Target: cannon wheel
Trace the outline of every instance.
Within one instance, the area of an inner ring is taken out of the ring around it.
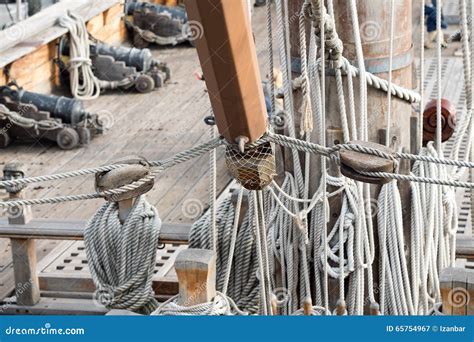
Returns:
[[[79,145],[80,139],[79,135],[76,130],[75,130],[71,128],[68,127],[61,129],[58,134],[56,140],[59,147],[64,150],[70,150],[74,148]]]
[[[135,87],[138,92],[143,93],[148,93],[152,91],[155,87],[155,82],[151,76],[145,74],[141,74],[143,75],[138,76],[135,82]]]
[[[42,10],[42,4],[41,0],[28,0],[28,16],[32,16]]]
[[[150,44],[151,43],[147,41],[142,38],[138,32],[134,32],[133,35],[133,45],[137,48],[142,49],[147,48]]]
[[[0,148],[6,148],[9,144],[10,146],[11,140],[12,142],[11,138],[7,132],[0,132]]]

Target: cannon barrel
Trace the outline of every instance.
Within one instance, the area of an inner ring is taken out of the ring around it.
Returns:
[[[154,4],[143,2],[135,2],[131,3],[127,3],[126,11],[127,15],[133,15],[135,10],[139,10],[148,9],[157,13],[169,13],[173,19],[182,19],[183,23],[188,21],[186,11],[181,7],[170,7],[162,5]]]
[[[132,48],[121,46],[113,46],[102,42],[98,42],[94,45],[91,45],[91,53],[99,55],[107,55],[112,57],[116,60],[125,62],[129,66],[135,67],[139,71],[148,71],[151,67],[153,60],[153,55],[149,49],[142,49]]]
[[[36,93],[20,89],[13,89],[9,87],[4,87],[1,92],[1,93],[11,97],[15,101],[34,105],[41,111],[45,111],[50,112],[52,117],[58,118],[62,120],[63,123],[76,124],[82,121],[90,115],[84,108],[82,103],[78,100],[62,96],[48,95]]]

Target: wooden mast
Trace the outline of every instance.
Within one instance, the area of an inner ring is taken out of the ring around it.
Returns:
[[[262,85],[257,59],[255,44],[250,25],[250,20],[246,1],[224,0],[185,0],[186,9],[188,14],[190,29],[195,30],[199,33],[195,40],[196,46],[217,124],[220,134],[232,143],[255,142],[267,131],[267,118]]]

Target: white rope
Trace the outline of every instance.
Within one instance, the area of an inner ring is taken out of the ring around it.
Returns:
[[[216,211],[217,183],[217,168],[216,164],[217,162],[216,149],[209,150],[209,195],[211,219],[211,226],[210,226],[212,237],[212,250],[217,254],[217,237],[216,218],[217,214]],[[215,128],[212,124],[209,127],[210,137],[211,141],[216,138]]]
[[[69,30],[70,36],[70,41],[69,45],[70,51],[70,56],[68,68],[70,75],[71,94],[76,98],[84,100],[91,100],[99,97],[100,93],[100,82],[94,74],[92,70],[92,63],[90,57],[89,35],[84,20],[79,16],[69,11],[68,14],[59,19],[59,25]]]
[[[103,303],[107,308],[124,309],[149,313],[156,309],[157,305],[152,286],[161,222],[157,210],[146,201],[143,195],[136,199],[125,222],[120,223],[117,202],[108,202],[101,207],[87,224],[84,233],[85,250],[91,275],[99,294],[99,302]]]
[[[213,300],[210,302],[188,306],[178,304],[179,299],[179,295],[174,296],[159,306],[151,315],[170,316],[194,316],[198,315],[217,316],[242,315],[246,315],[246,313],[238,309],[234,301],[223,293],[217,292],[217,293]]]

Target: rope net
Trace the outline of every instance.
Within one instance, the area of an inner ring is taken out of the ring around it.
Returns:
[[[232,145],[228,145],[226,148],[226,165],[232,176],[245,188],[251,190],[255,190],[262,189],[270,184],[276,172],[275,169],[275,159],[270,143],[264,143],[253,147],[247,148],[242,153],[239,149]]]

